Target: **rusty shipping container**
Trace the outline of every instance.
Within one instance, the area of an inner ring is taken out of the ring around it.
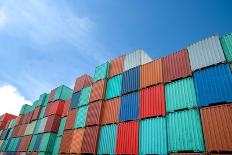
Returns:
[[[91,94],[90,97],[89,102],[91,102],[104,99],[105,95],[106,84],[107,82],[104,78],[104,80],[97,81],[97,82],[92,84]]]
[[[220,105],[209,107],[207,107],[200,109],[201,114],[202,124],[205,142],[206,149],[208,152],[217,151],[215,152],[224,151],[232,151],[232,104],[227,104],[229,105]]]
[[[65,130],[69,129],[73,129],[74,127],[75,120],[77,112],[77,109],[74,109],[70,110],[67,116],[67,118],[65,126]]]
[[[98,102],[94,102],[90,104],[89,103],[88,109],[86,121],[85,126],[99,125],[100,123],[101,116],[102,106],[102,101],[96,101]]]
[[[184,49],[177,52],[167,56],[163,58],[162,62],[163,70],[163,78],[165,83],[170,82],[174,80],[190,76],[192,75],[192,73],[190,65],[188,53],[187,49]]]
[[[124,69],[124,56],[121,56],[111,61],[110,64],[109,69],[108,78],[110,78],[117,75],[122,73]]]
[[[140,88],[144,88],[152,85],[162,83],[163,81],[162,64],[162,59],[158,59],[156,60],[155,60],[146,64],[140,66]]]
[[[75,84],[73,93],[79,92],[80,91],[85,87],[91,85],[93,81],[92,77],[88,76],[90,75],[85,74],[77,78]]]
[[[66,130],[68,131],[64,131],[61,142],[60,147],[60,148],[59,152],[62,153],[70,153],[71,144],[74,131],[72,130]]]
[[[85,129],[83,128],[79,128],[81,129],[75,129],[73,132],[72,138],[71,141],[70,149],[70,153],[75,153],[80,154],[81,152],[82,143]]]

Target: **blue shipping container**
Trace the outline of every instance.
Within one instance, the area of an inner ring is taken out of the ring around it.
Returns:
[[[139,67],[133,68],[123,73],[122,82],[122,94],[124,94],[137,90],[139,90],[140,84],[140,66],[137,66]]]
[[[77,108],[79,103],[78,104],[80,96],[80,92],[76,92],[78,93],[74,93],[72,96],[71,100],[70,109],[74,109]]]
[[[224,102],[231,102],[232,100],[232,76],[230,68],[231,67],[227,64],[228,65],[220,65],[213,67],[208,68],[194,73],[194,81],[195,83],[197,96],[198,106],[207,106],[211,104],[216,104]]]
[[[39,149],[40,144],[43,136],[43,134],[38,134],[36,140],[35,144],[34,145],[34,151],[38,151]]]

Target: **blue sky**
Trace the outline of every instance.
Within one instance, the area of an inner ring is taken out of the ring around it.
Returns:
[[[0,100],[5,103],[12,102],[12,108],[15,104],[20,105],[24,102],[34,101],[38,96],[44,92],[48,92],[53,88],[61,84],[73,87],[75,78],[85,73],[93,75],[95,66],[129,52],[137,48],[143,48],[152,58],[156,58],[164,56],[183,48],[194,42],[214,34],[221,35],[232,32],[232,1],[228,0],[194,0],[190,1],[180,0],[146,0],[148,1],[130,0],[105,0],[97,1],[85,0],[81,1],[77,0],[27,0],[2,0],[0,3],[0,76],[0,90],[11,87],[11,93],[17,96],[20,100],[15,99],[11,101],[5,100],[6,94],[0,96]],[[14,97],[9,95],[8,99]],[[10,110],[9,105],[7,110]]]

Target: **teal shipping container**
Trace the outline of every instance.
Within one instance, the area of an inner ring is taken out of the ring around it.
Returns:
[[[72,90],[72,89],[64,85],[62,85],[56,88],[54,96],[53,101],[55,101],[59,99],[66,101],[67,100],[71,99],[73,91]]]
[[[108,76],[109,66],[109,62],[107,62],[103,64],[99,66],[98,66],[95,68],[94,81],[95,82],[102,79],[106,78]]]
[[[21,115],[26,114],[32,110],[30,109],[32,109],[30,105],[26,104],[24,104],[21,109],[20,114]]]
[[[38,104],[39,107],[40,105],[44,107],[45,106],[47,105],[49,97],[50,94],[44,93],[40,95],[37,105]]]
[[[83,106],[78,109],[74,125],[74,128],[81,128],[85,127],[86,118],[88,109],[88,106]]]
[[[145,119],[140,121],[139,134],[139,154],[167,154],[167,142],[166,123],[166,119],[163,117],[158,117],[160,118],[155,118]]]
[[[52,153],[54,155],[58,155],[59,154],[59,150],[62,138],[62,136],[57,136],[56,140],[55,141]]]
[[[67,119],[67,117],[63,117],[60,122],[59,130],[58,131],[57,136],[62,136],[64,131],[65,124]]]
[[[117,125],[115,124],[111,124],[113,125],[106,125],[101,127],[100,131],[100,135],[98,145],[98,154],[115,154],[116,145],[117,131]]]
[[[91,90],[91,86],[90,86],[83,88],[81,91],[81,93],[79,99],[78,107],[85,105],[87,105],[89,101],[90,94]]]
[[[166,107],[166,111],[169,112],[173,112],[177,110],[195,107],[197,106],[197,100],[196,95],[193,78],[191,77],[183,79],[177,81],[166,84],[165,85],[165,91]]]
[[[34,146],[36,142],[37,136],[38,135],[33,135],[32,139],[31,140],[30,144],[28,148],[29,153],[30,152],[34,151]]]
[[[38,106],[39,100],[37,100],[33,102],[32,106],[32,110],[36,109],[39,105]]]
[[[46,109],[46,107],[42,107],[39,115],[39,119],[40,119],[44,118],[44,114]]]
[[[110,99],[121,95],[122,78],[122,75],[118,75],[108,80],[107,84],[106,93],[105,99]]]
[[[168,150],[169,152],[188,151],[201,152],[205,151],[205,147],[203,137],[201,121],[199,110],[184,110],[186,111],[181,111],[173,113],[168,114],[167,117],[167,128],[168,146]]]
[[[223,49],[226,59],[228,62],[232,62],[232,33],[231,33],[229,34],[228,34],[220,38],[221,45]]]
[[[44,133],[40,144],[39,149],[38,151],[43,152],[52,152],[53,150],[54,145],[56,138],[56,134],[54,133],[45,133],[45,135]]]

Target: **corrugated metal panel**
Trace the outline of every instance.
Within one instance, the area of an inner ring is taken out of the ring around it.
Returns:
[[[51,91],[49,95],[48,102],[52,102],[54,98],[55,93],[57,88],[56,88],[52,90]]]
[[[117,75],[122,73],[124,69],[124,56],[121,56],[111,61],[109,67],[109,71],[108,78],[110,78]]]
[[[33,115],[31,119],[33,121],[38,119],[41,109],[41,106],[38,107],[34,110]]]
[[[222,102],[231,102],[232,100],[232,75],[231,73],[229,64],[225,65],[220,65],[202,70],[194,73],[194,79],[196,90],[198,105],[201,106],[207,106],[211,104],[214,104]]]
[[[56,139],[56,134],[54,133],[47,133],[43,134],[43,135],[39,149],[40,152],[51,152],[53,151],[53,147]]]
[[[113,125],[115,124],[111,125],[106,125],[101,127],[100,132],[98,148],[98,154],[115,154],[116,145],[117,131],[117,125]]]
[[[138,66],[142,64],[148,63],[149,62],[153,60],[147,55],[149,54],[145,53],[143,49],[138,49],[133,52],[126,55],[124,61],[124,71],[126,71],[130,69]]]
[[[57,137],[55,141],[52,153],[54,155],[58,155],[59,154],[59,150],[61,142],[62,137]]]
[[[73,91],[72,89],[64,85],[62,85],[58,87],[55,92],[54,96],[53,101],[59,100],[60,99],[65,101],[71,99]]]
[[[100,65],[95,68],[94,81],[95,82],[102,79],[106,78],[108,75],[109,66],[109,62],[107,62],[105,63]]]
[[[120,96],[121,92],[122,80],[122,75],[118,75],[108,80],[107,84],[106,93],[105,99],[110,99],[115,97]]]
[[[71,100],[70,109],[74,109],[78,107],[80,95],[82,93],[78,92],[76,94],[75,92],[72,96]]]
[[[75,153],[80,154],[81,152],[82,143],[85,129],[83,128],[79,129],[77,129],[73,131],[72,141],[70,147],[70,153]]]
[[[44,116],[44,112],[45,114],[46,107],[42,107],[39,117],[39,119],[42,119]]]
[[[227,104],[229,105],[222,105],[210,107],[205,107],[200,110],[201,114],[203,130],[206,148],[206,150],[210,152],[213,151],[232,151],[232,104]]]
[[[140,118],[143,118],[155,116],[165,116],[166,112],[165,107],[165,100],[164,89],[164,85],[162,84],[154,86],[141,90],[140,93],[140,114]]]
[[[43,133],[48,119],[48,117],[46,117],[41,120],[38,130],[38,133]]]
[[[45,117],[48,116],[53,115],[57,115],[61,116],[63,111],[64,103],[64,101],[62,100],[56,100],[56,101],[49,103],[49,104],[46,109],[45,112]]]
[[[66,121],[67,118],[65,117],[61,119],[59,129],[57,135],[58,136],[62,136],[63,134],[64,129]]]
[[[104,80],[99,80],[101,81],[97,81],[97,82],[92,84],[91,93],[90,97],[89,102],[91,102],[104,99],[105,95],[106,83],[108,81]]]
[[[21,124],[19,130],[17,134],[17,137],[22,136],[23,136],[26,129],[26,126],[28,125],[24,124],[22,126]]]
[[[162,59],[163,70],[163,74],[164,82],[171,82],[171,81],[185,77],[191,76],[192,74],[191,68],[190,66],[189,57],[187,49],[184,49],[177,52],[167,56]]]
[[[98,145],[99,128],[99,126],[94,126],[92,127],[86,127],[85,129],[82,145],[81,152],[84,153],[89,153],[96,154]]]
[[[62,137],[60,148],[59,152],[62,153],[70,153],[70,149],[73,135],[73,132],[75,131],[71,130],[66,130],[68,131],[64,131],[64,133]]]
[[[27,136],[23,137],[20,144],[19,145],[18,151],[27,151],[30,143],[30,141],[32,137],[33,136]]]
[[[35,121],[31,122],[31,123],[27,125],[24,135],[32,135],[34,131],[37,121]]]
[[[209,155],[206,153],[172,153],[169,155]],[[215,153],[215,155],[216,155],[216,154]]]
[[[50,95],[46,93],[42,94],[41,94],[38,101],[38,105],[45,106],[46,106]]]
[[[196,107],[197,105],[197,101],[195,89],[194,82],[192,77],[190,77],[188,78],[183,79],[170,83],[166,84],[165,87],[166,108],[166,111],[169,112],[173,112],[177,110],[188,108]]]
[[[34,151],[34,146],[36,142],[37,136],[38,135],[33,135],[33,136],[30,143],[28,150],[29,151],[31,152]]]
[[[161,118],[157,118],[145,119],[140,121],[140,125],[139,129],[140,131],[139,136],[139,154],[167,154],[167,140],[166,125],[166,121],[164,117],[159,117]]]
[[[101,119],[101,124],[109,124],[118,122],[119,113],[120,107],[120,97],[116,97],[118,98],[113,98],[115,99],[105,101],[103,107]]]
[[[218,36],[213,36],[193,44],[188,47],[188,50],[190,61],[192,71],[199,69],[225,61],[225,57],[220,43],[219,38]]]
[[[144,88],[152,85],[161,83],[163,82],[162,67],[162,59],[158,59],[156,60],[155,60],[146,64],[140,66],[140,88]]]
[[[68,115],[69,107],[70,109],[71,100],[67,100],[66,102],[65,100],[63,111],[61,116],[64,117]]]
[[[84,88],[83,88],[80,95],[78,106],[80,106],[87,105],[89,101],[90,94],[91,90],[91,87],[89,86]]]
[[[137,121],[133,121],[129,122],[121,123],[118,125],[117,137],[116,148],[116,154],[138,154],[139,135],[139,122]]]
[[[72,109],[74,110],[70,110],[68,114],[65,126],[65,130],[69,129],[73,129],[74,127],[75,120],[77,112],[77,109]]]
[[[88,106],[83,106],[79,108],[77,113],[74,125],[74,128],[81,128],[85,127],[86,118],[88,110]]]
[[[85,126],[99,125],[100,123],[101,115],[102,105],[102,101],[96,101],[98,102],[94,102],[90,104],[89,104],[88,108],[88,112],[87,114]]]
[[[61,116],[55,115],[51,115],[53,116],[49,116],[45,127],[44,132],[53,132],[57,133],[59,129],[60,124]]]
[[[90,75],[85,74],[81,76],[76,79],[74,90],[74,93],[81,91],[83,88],[88,86],[92,84],[93,80],[92,81],[92,77],[88,76]]]
[[[229,34],[228,34],[220,38],[220,40],[224,53],[226,58],[228,62],[232,62],[232,33],[231,33]]]
[[[128,94],[121,97],[120,109],[119,120],[120,121],[134,120],[138,118],[139,112],[139,93],[137,92],[133,92],[135,93]]]
[[[122,80],[122,94],[124,94],[137,90],[139,90],[140,86],[140,67],[136,67],[136,68],[131,69],[127,71],[122,74],[123,75]]]
[[[40,146],[42,140],[43,134],[38,134],[36,138],[36,139],[33,150],[36,151],[40,150],[39,149],[39,145]]]
[[[39,133],[39,129],[41,122],[42,119],[41,119],[37,121],[35,126],[34,133],[34,134],[38,134]]]
[[[167,117],[167,123],[168,143],[168,151],[170,152],[187,151],[202,152],[205,150],[201,123],[200,115],[198,110],[184,110],[186,111],[182,111],[168,114]]]

